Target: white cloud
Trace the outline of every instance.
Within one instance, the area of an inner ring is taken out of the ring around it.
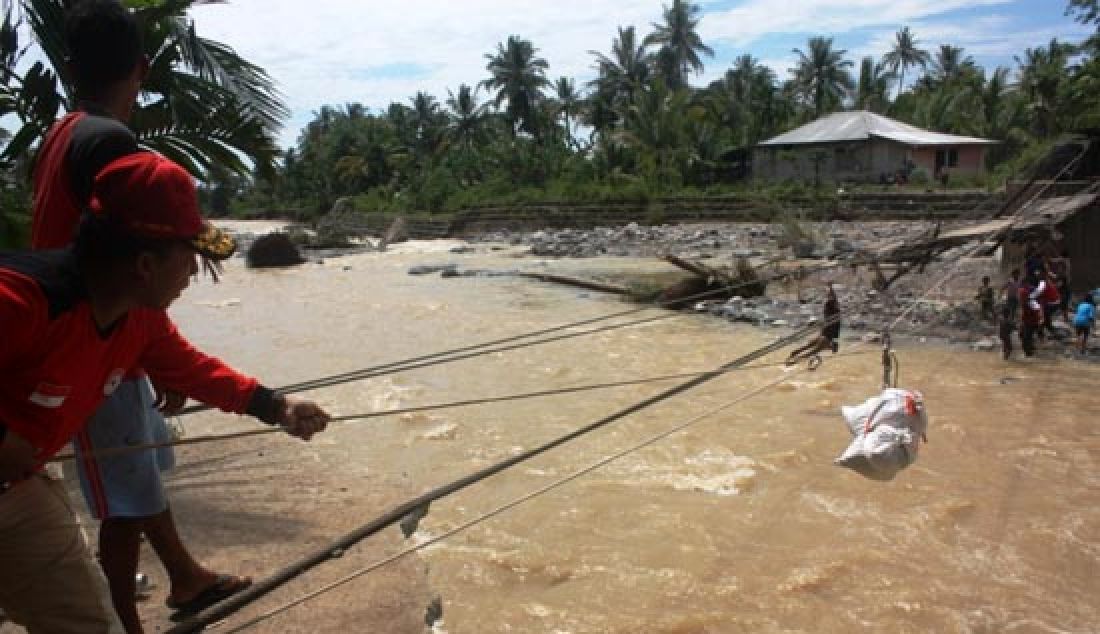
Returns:
[[[592,59],[587,50],[608,51],[618,26],[636,25],[643,34],[660,18],[660,4],[651,0],[565,0],[519,3],[500,0],[369,2],[357,0],[319,0],[306,4],[292,0],[233,0],[230,4],[199,6],[192,12],[199,34],[230,44],[242,55],[267,69],[277,81],[295,115],[283,135],[283,144],[291,144],[312,111],[323,105],[356,101],[377,109],[396,101],[405,102],[420,89],[442,98],[461,83],[475,84],[487,76],[485,55],[514,33],[531,40],[550,65],[549,77],[589,78]],[[406,76],[386,70],[411,66],[421,71]]]
[[[768,34],[783,33],[844,33],[870,27],[885,26],[897,28],[921,19],[961,9],[1012,4],[1013,0],[788,0],[781,4],[770,0],[749,0],[734,8],[709,14],[700,25],[700,32],[705,40],[726,41],[736,46],[745,46]]]
[[[359,102],[378,110],[395,101],[405,102],[420,89],[442,99],[461,83],[475,84],[487,76],[484,55],[513,33],[531,40],[550,64],[549,77],[568,76],[582,82],[593,77],[591,50],[608,51],[617,27],[635,25],[642,37],[661,16],[662,0],[464,0],[408,0],[393,2],[374,0],[233,0],[228,4],[199,5],[192,12],[200,34],[229,44],[249,59],[266,68],[277,81],[294,114],[282,136],[283,145],[291,145],[313,111],[325,104]],[[928,49],[945,42],[966,47],[972,55],[1011,55],[1048,41],[1056,29],[1020,30],[994,16],[964,24],[948,21],[949,12],[977,7],[997,8],[1020,0],[739,0],[735,8],[725,8],[730,0],[702,0],[705,15],[699,32],[708,45],[748,49],[753,42],[782,79],[794,60],[783,58],[785,51],[767,50],[766,36],[817,33],[836,35],[850,50],[850,58],[884,52],[898,27],[909,24]],[[696,82],[706,82],[721,74],[730,60],[715,60]]]

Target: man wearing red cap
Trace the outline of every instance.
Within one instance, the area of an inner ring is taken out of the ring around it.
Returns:
[[[171,447],[132,453],[97,456],[101,449],[163,441],[169,437],[164,418],[153,405],[155,398],[144,374],[136,370],[127,376],[78,434],[74,443],[78,456],[76,468],[84,498],[92,515],[100,520],[99,556],[109,584],[111,599],[128,634],[143,632],[135,603],[135,577],[143,534],[163,563],[170,582],[167,603],[183,612],[197,610],[250,584],[250,579],[217,573],[198,563],[180,539],[159,472],[175,464]],[[34,175],[34,212],[31,246],[38,249],[60,249],[71,242],[82,211],[87,207],[95,175],[112,160],[138,151],[136,140],[126,125],[147,71],[139,30],[133,15],[114,0],[84,0],[75,4],[66,17],[67,75],[79,95],[78,108],[51,128],[38,154]]]
[[[43,464],[61,449],[134,367],[142,367],[157,384],[233,413],[246,413],[306,440],[326,426],[329,416],[315,403],[280,395],[192,347],[176,329],[164,310],[185,290],[202,260],[217,261],[231,256],[235,246],[230,238],[201,219],[194,181],[185,170],[159,155],[141,152],[114,160],[95,178],[89,213],[85,213],[71,249],[0,255],[0,329],[6,336],[0,351],[0,475],[0,610],[34,634],[117,632],[117,617],[101,599],[102,579],[81,535],[61,483],[38,474]]]

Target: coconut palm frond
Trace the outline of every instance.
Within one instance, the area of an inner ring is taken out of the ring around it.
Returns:
[[[248,173],[248,167],[244,159],[245,155],[274,155],[278,152],[272,140],[263,136],[254,120],[240,119],[234,125],[228,116],[222,116],[219,123],[208,122],[184,124],[174,121],[167,107],[147,109],[146,125],[138,137],[141,146],[158,152],[179,163],[194,174],[203,174],[213,169],[218,168],[238,173]],[[154,122],[160,118],[160,126]]]
[[[172,79],[173,91],[135,109],[131,124],[142,144],[160,152],[165,144],[164,154],[176,160],[175,151],[191,158],[179,162],[197,175],[201,175],[212,165],[224,160],[220,167],[239,174],[251,172],[243,157],[249,157],[261,175],[271,174],[277,153],[274,136],[262,121],[253,116],[248,108],[241,105],[234,94],[192,75],[177,73]],[[222,152],[223,147],[230,148],[231,152]]]
[[[66,68],[67,49],[64,40],[65,5],[61,0],[23,0],[21,6],[23,14],[39,48],[48,61],[51,69],[58,70]],[[66,78],[62,77],[60,84],[67,108],[71,107],[75,98],[73,89]]]

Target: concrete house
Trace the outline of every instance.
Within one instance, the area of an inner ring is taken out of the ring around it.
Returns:
[[[956,175],[979,173],[984,169],[986,148],[998,141],[932,132],[867,111],[850,111],[830,114],[798,128],[762,142],[753,148],[753,175],[755,179],[776,182],[790,181],[819,182],[880,182],[901,172],[910,175],[914,170],[922,169],[928,178],[933,178],[943,170]]]

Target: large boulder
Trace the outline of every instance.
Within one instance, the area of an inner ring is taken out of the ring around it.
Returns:
[[[284,267],[298,265],[306,261],[297,246],[288,234],[283,232],[275,232],[257,238],[248,249],[246,253],[246,263],[249,268],[263,268]]]

